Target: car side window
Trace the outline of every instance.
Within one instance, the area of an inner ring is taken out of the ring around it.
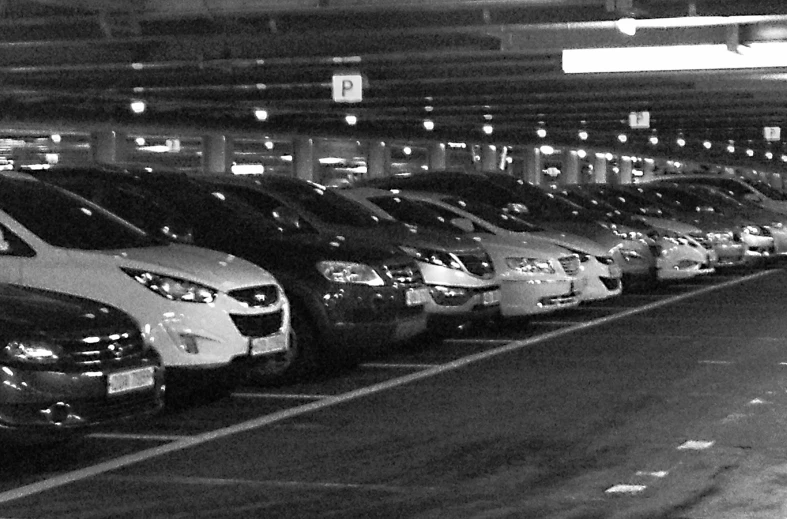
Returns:
[[[18,236],[0,223],[0,256],[29,257],[35,256],[35,251]]]

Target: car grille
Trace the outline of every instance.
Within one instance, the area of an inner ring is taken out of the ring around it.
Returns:
[[[280,310],[272,313],[257,315],[248,315],[230,314],[231,319],[241,334],[247,337],[265,337],[273,334],[277,332],[281,329],[283,316],[283,312]]]
[[[403,286],[419,285],[424,283],[422,275],[419,268],[413,263],[402,263],[400,264],[388,264],[384,266],[385,273],[395,286]]]
[[[139,332],[127,333],[120,334],[98,335],[87,337],[61,339],[58,343],[62,344],[65,354],[62,360],[64,365],[81,366],[104,366],[124,362],[130,359],[142,357],[146,349],[144,342]]]
[[[571,276],[574,276],[578,274],[580,269],[580,261],[577,255],[570,256],[565,256],[558,259],[565,273]]]
[[[486,251],[480,251],[476,253],[458,254],[457,257],[464,265],[467,271],[477,276],[485,278],[491,278],[494,274],[494,269],[492,261]]]
[[[274,305],[279,301],[279,291],[276,285],[263,285],[249,288],[240,289],[229,291],[228,295],[234,299],[251,308],[262,308]]]

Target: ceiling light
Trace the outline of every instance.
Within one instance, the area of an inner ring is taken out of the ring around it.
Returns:
[[[345,120],[347,124],[352,126],[357,124],[357,116],[349,114],[345,116]]]
[[[538,128],[536,132],[537,136],[541,138],[545,138],[547,135],[547,131],[543,128]]]
[[[588,139],[588,132],[584,130],[580,130],[578,134],[579,139],[584,141]]]
[[[493,132],[493,126],[489,124],[485,124],[482,128],[483,132],[487,135],[491,135]]]
[[[750,157],[753,157],[754,153],[754,151],[750,148],[746,150],[746,155]]]
[[[769,151],[765,153],[765,157],[769,160],[772,160],[773,158],[773,153],[770,151]]]
[[[616,25],[617,29],[622,33],[627,35],[632,36],[636,34],[637,27],[637,23],[635,19],[628,17],[624,17],[617,20]]]
[[[424,127],[427,131],[431,131],[433,130],[435,125],[433,121],[428,119],[427,119],[423,121],[423,125]]]
[[[707,149],[711,149],[712,145],[711,141],[707,140],[706,139],[703,143],[704,148]]]
[[[53,143],[60,143],[62,139],[60,134],[52,134],[50,137]]]
[[[781,159],[783,162],[787,162],[787,155],[783,154],[781,157]]]
[[[587,155],[586,151],[582,149],[578,149],[576,153],[579,158],[585,158]]]
[[[570,73],[630,72],[679,70],[698,70],[787,67],[787,42],[773,41],[769,42],[753,42],[745,54],[730,52],[726,44],[672,45],[663,46],[568,49],[562,51],[563,72]]]
[[[611,153],[607,153],[605,156],[605,157],[607,161],[611,161],[614,157]]]
[[[412,148],[408,146],[405,146],[402,150],[404,154],[409,156],[412,152]]]
[[[727,151],[730,153],[734,153],[735,152],[735,148],[734,144],[730,143],[727,147]]]
[[[146,143],[146,141],[144,137],[137,137],[135,140],[135,144],[140,147],[145,145]]]
[[[678,137],[676,141],[677,145],[680,147],[684,147],[686,144],[686,142],[684,138],[682,137]]]
[[[268,114],[267,110],[263,109],[255,109],[254,114],[255,118],[259,121],[266,121],[268,118]]]
[[[539,149],[542,154],[546,155],[550,155],[554,153],[555,151],[554,147],[549,145],[541,145]]]
[[[653,135],[649,138],[649,142],[654,146],[658,144],[659,140],[657,136]]]
[[[144,112],[146,108],[146,105],[144,101],[139,100],[135,100],[130,103],[130,107],[132,111],[136,114],[140,114]]]
[[[485,120],[490,121],[494,118],[493,117],[491,114],[486,114],[483,116]]]
[[[264,144],[265,148],[269,150],[272,150],[274,147],[274,142],[269,140],[266,140]]]
[[[617,136],[619,142],[623,143],[627,142],[628,137],[624,134],[622,133]]]
[[[427,106],[425,106],[424,109],[427,112],[432,112],[434,108],[433,106],[429,105]]]

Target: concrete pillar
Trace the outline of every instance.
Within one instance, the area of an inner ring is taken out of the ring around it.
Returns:
[[[576,151],[572,150],[564,153],[563,158],[563,162],[561,175],[558,177],[561,184],[566,185],[574,185],[580,183],[580,163],[578,155]]]
[[[654,179],[655,160],[650,159],[645,159],[643,166],[643,174],[640,181],[646,182]]]
[[[202,150],[203,154],[202,161],[202,172],[205,174],[230,174],[233,161],[233,147],[231,137],[220,134],[211,134],[202,137]]]
[[[445,143],[430,143],[428,146],[428,167],[429,171],[437,171],[446,169],[447,161],[447,149]]]
[[[485,145],[481,145],[481,171],[486,172],[494,172],[499,170],[497,161],[498,157],[497,149],[495,145],[483,144]]]
[[[293,166],[295,177],[301,179],[315,181],[315,156],[314,143],[313,139],[305,137],[296,137],[293,142]]]
[[[603,184],[607,183],[607,163],[606,154],[596,153],[594,163],[594,183],[599,184]]]
[[[126,159],[126,134],[113,130],[101,130],[91,133],[91,156],[93,161],[97,162],[110,164],[122,162]]]
[[[619,163],[619,170],[618,179],[619,183],[623,185],[627,185],[632,183],[632,170],[633,166],[631,157],[625,156],[621,156]]]
[[[526,161],[522,157],[513,157],[513,159],[509,169],[511,175],[518,179],[521,179],[527,181],[526,172]]]
[[[525,149],[524,180],[534,185],[542,185],[542,163],[540,149],[533,147],[529,147]]]
[[[391,151],[386,142],[378,141],[369,142],[367,162],[367,177],[372,178],[385,177],[390,175],[390,163]]]

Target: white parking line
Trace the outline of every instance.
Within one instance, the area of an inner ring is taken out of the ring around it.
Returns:
[[[359,366],[363,368],[382,369],[416,369],[416,370],[433,368],[437,364],[411,363],[364,363]]]
[[[468,343],[475,344],[507,344],[511,342],[516,339],[501,339],[479,338],[450,338],[442,340],[444,344],[464,344]]]
[[[235,392],[230,395],[237,398],[249,398],[272,399],[282,399],[305,400],[319,400],[327,398],[332,395],[316,394],[291,394],[269,393],[243,392]]]
[[[278,480],[254,480],[235,478],[174,477],[164,476],[133,476],[109,475],[105,479],[123,482],[158,484],[170,484],[216,486],[237,486],[282,487],[318,490],[361,490],[394,493],[412,494],[421,491],[434,491],[435,487],[406,487],[389,485],[323,482],[290,481]]]
[[[92,433],[87,436],[91,438],[106,439],[136,440],[153,441],[162,441],[166,442],[177,441],[192,437],[189,435],[166,435],[144,434],[107,433]]]
[[[405,375],[363,388],[276,412],[226,427],[126,455],[94,465],[62,474],[0,493],[0,503],[8,502],[52,489],[144,461],[258,428],[287,419],[417,381],[428,378],[496,356],[529,347],[542,342],[641,313],[685,299],[769,275],[781,270],[773,269],[760,272],[654,302],[616,314],[605,316],[567,328],[555,330],[533,337],[474,354],[425,370]]]
[[[530,323],[534,325],[549,326],[569,326],[583,322],[584,321],[576,321],[568,320],[564,321],[548,320],[550,321],[544,320],[544,321],[541,320],[537,321],[533,321]]]

